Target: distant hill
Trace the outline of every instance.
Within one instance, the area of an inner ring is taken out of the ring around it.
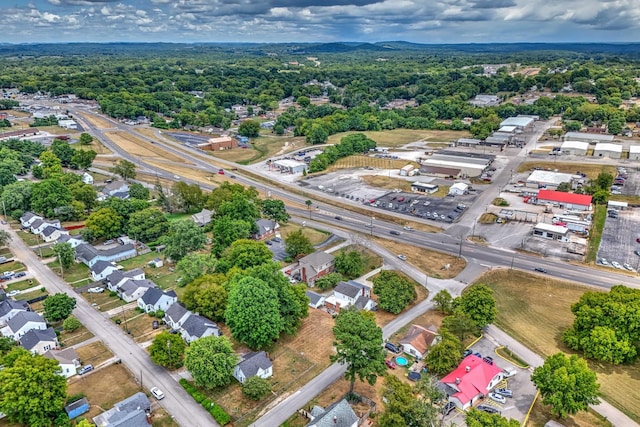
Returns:
[[[310,45],[302,46],[291,52],[297,54],[306,54],[329,53],[345,53],[359,51],[389,51],[389,48],[377,44],[367,43],[323,43],[325,44]]]

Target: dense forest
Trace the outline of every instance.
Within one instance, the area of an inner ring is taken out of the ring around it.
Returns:
[[[545,118],[557,113],[585,125],[615,123],[612,129],[619,130],[625,122],[640,121],[640,108],[620,108],[640,91],[638,66],[635,60],[640,48],[632,44],[610,45],[585,44],[571,45],[520,44],[508,45],[423,45],[399,42],[373,44],[215,44],[81,44],[0,46],[3,65],[0,69],[0,89],[17,88],[26,93],[46,93],[52,96],[71,93],[83,99],[96,100],[105,114],[118,118],[149,117],[158,127],[203,126],[230,127],[235,115],[231,105],[253,106],[251,111],[258,114],[277,109],[279,100],[289,97],[306,101],[312,97],[326,96],[331,103],[322,105],[299,102],[280,116],[275,129],[279,132],[292,127],[311,142],[324,142],[328,135],[345,130],[374,130],[400,128],[466,128],[461,118],[485,119],[471,131],[477,136],[483,137],[499,123],[496,119],[518,114],[535,114]],[[569,93],[554,97],[542,97],[532,104],[504,103],[497,107],[480,108],[467,102],[478,94],[498,94],[504,101],[532,90]],[[385,109],[389,101],[415,99],[415,106],[404,109]],[[482,64],[499,64],[495,74],[486,75]],[[523,67],[536,68],[536,73],[521,73]],[[594,103],[583,96],[594,97]]]

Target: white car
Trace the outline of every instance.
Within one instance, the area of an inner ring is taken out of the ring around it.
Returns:
[[[624,262],[623,267],[629,271],[635,271],[635,270],[632,266],[627,263],[625,263]]]
[[[17,295],[21,293],[19,290],[13,290],[11,291],[6,294],[8,297],[12,297]]]
[[[104,288],[100,287],[91,287],[93,288],[89,288],[88,291],[90,293],[102,293],[104,290]]]
[[[162,400],[165,396],[163,392],[157,387],[154,387],[150,389],[151,394],[158,400]]]
[[[507,368],[503,370],[503,377],[505,378],[509,378],[514,376],[518,373],[517,372],[514,368]]]
[[[412,231],[413,230],[412,227],[408,226],[404,226],[403,229],[408,231]]]
[[[492,392],[493,393],[489,393],[488,397],[492,400],[499,403],[504,404],[506,403],[506,398],[498,393]]]
[[[602,265],[606,265],[606,266],[610,265],[606,258],[602,258],[600,261],[600,262]]]
[[[618,262],[614,261],[612,261],[611,264],[614,268],[620,269],[624,269],[623,268]]]
[[[405,255],[397,255],[397,257],[401,260],[406,261],[406,259],[407,259]]]

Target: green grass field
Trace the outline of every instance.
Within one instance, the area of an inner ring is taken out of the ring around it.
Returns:
[[[338,133],[329,137],[328,144],[334,144],[339,143],[342,138],[350,134],[357,133],[363,133],[368,137],[376,142],[378,146],[387,147],[399,147],[414,142],[421,141],[429,143],[447,143],[453,140],[472,136],[468,131],[449,131],[427,130],[397,129],[393,130],[381,131],[350,132]]]

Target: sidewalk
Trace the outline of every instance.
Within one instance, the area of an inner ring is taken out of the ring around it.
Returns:
[[[504,345],[528,363],[531,367],[531,371],[536,367],[540,366],[544,363],[544,359],[519,342],[514,339],[500,329],[493,325],[486,326],[485,336],[500,345]],[[599,405],[591,405],[591,408],[604,417],[616,427],[626,427],[637,426],[639,425],[619,410],[607,402],[601,399]]]

